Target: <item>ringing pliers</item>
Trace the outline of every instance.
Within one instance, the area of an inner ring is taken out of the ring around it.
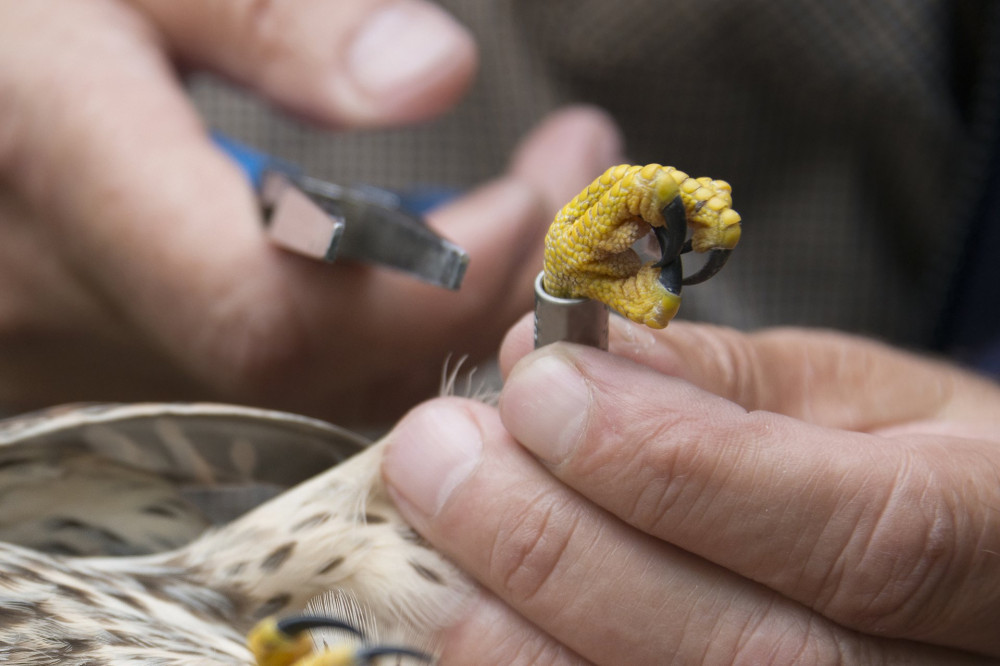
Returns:
[[[212,132],[213,141],[240,166],[250,181],[261,203],[268,237],[277,245],[302,255],[329,262],[342,259],[358,260],[390,267],[407,273],[430,284],[454,290],[459,288],[469,261],[468,254],[460,247],[438,235],[428,227],[421,214],[410,207],[404,197],[391,191],[369,185],[343,186],[305,175],[300,168],[235,140],[219,132]]]

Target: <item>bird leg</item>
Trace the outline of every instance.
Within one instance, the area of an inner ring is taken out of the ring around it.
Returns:
[[[703,178],[694,179],[674,168],[652,164],[644,166],[620,165],[609,169],[561,210],[551,225],[545,241],[544,289],[552,296],[560,298],[590,298],[604,303],[630,319],[657,328],[664,328],[679,309],[681,285],[704,281],[720,270],[741,236],[741,217],[732,208],[731,189],[727,182]],[[631,246],[649,232],[651,228],[661,249],[661,260],[644,265]],[[680,255],[689,250],[712,253],[704,267],[694,275],[683,278]],[[689,243],[684,240],[689,229],[692,235]]]

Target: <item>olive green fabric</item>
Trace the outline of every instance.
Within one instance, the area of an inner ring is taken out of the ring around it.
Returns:
[[[954,4],[935,0],[703,0],[695,3],[664,0],[447,0],[440,3],[476,32],[483,60],[476,84],[457,109],[438,121],[411,129],[339,135],[306,128],[272,114],[245,96],[203,79],[192,83],[194,97],[212,124],[303,166],[314,176],[350,183],[363,181],[395,188],[427,184],[467,188],[503,170],[514,143],[552,108],[585,101],[612,111],[624,130],[630,162],[671,164],[694,175],[728,180],[733,186],[734,207],[744,217],[743,240],[726,269],[709,283],[687,290],[680,316],[748,329],[779,324],[825,326],[867,333],[913,346],[930,341],[961,238],[962,201],[971,186],[960,176],[971,136],[966,109],[975,71],[975,3]]]

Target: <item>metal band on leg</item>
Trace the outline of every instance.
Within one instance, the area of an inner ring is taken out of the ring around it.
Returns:
[[[561,341],[591,346],[606,351],[608,347],[608,328],[609,314],[608,307],[598,301],[579,298],[569,299],[553,297],[545,291],[543,282],[544,271],[537,276],[535,283],[535,331],[534,340],[536,349],[548,344]]]

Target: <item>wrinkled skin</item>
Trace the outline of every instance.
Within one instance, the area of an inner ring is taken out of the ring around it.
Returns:
[[[598,111],[578,109],[557,114],[524,141],[505,174],[433,214],[430,221],[440,233],[469,250],[472,262],[460,293],[445,292],[391,272],[347,264],[325,266],[277,250],[266,242],[251,189],[232,162],[216,150],[184,92],[177,68],[212,71],[248,88],[291,113],[334,129],[397,125],[427,119],[451,107],[469,83],[476,67],[476,48],[466,30],[433,4],[417,0],[299,0],[237,3],[226,0],[41,0],[0,4],[0,406],[12,411],[77,400],[210,399],[283,408],[353,425],[386,420],[434,392],[447,354],[482,356],[495,350],[505,329],[529,307],[545,229],[559,206],[620,156],[617,129]]]
[[[391,434],[382,472],[407,521],[482,583],[480,598],[445,636],[444,664],[730,664],[936,664],[997,663],[1000,645],[994,622],[1000,611],[1000,435],[1000,386],[945,364],[903,353],[870,341],[827,332],[787,329],[748,334],[678,321],[659,332],[613,317],[610,354],[564,343],[531,352],[531,321],[524,320],[508,335],[501,358],[507,379],[498,409],[450,397],[414,409]]]

